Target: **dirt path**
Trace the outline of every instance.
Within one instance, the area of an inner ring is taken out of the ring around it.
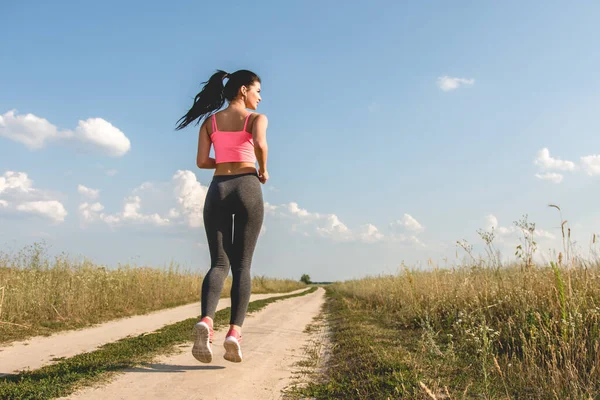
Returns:
[[[255,315],[248,316],[244,324],[242,348],[244,359],[242,363],[237,364],[228,362],[223,359],[224,350],[222,345],[227,329],[215,332],[213,351],[214,355],[212,364],[202,364],[195,360],[191,354],[192,343],[181,347],[182,353],[160,358],[153,363],[124,371],[107,384],[80,390],[67,398],[72,400],[95,399],[228,399],[280,399],[281,391],[290,381],[294,363],[303,357],[303,347],[308,336],[304,329],[319,312],[324,301],[324,289],[320,289],[311,294],[273,303]]]
[[[161,328],[166,325],[178,322],[189,318],[196,317],[200,314],[200,302],[155,312],[148,314],[135,316],[108,322],[92,327],[73,331],[62,332],[46,337],[36,337],[23,341],[13,343],[6,347],[0,347],[0,377],[27,368],[33,370],[52,363],[52,359],[62,357],[70,357],[80,353],[93,351],[103,344],[110,343],[129,336],[136,336],[146,332],[151,332]],[[251,301],[285,295],[289,293],[279,293],[277,294],[257,294],[251,296]],[[226,298],[219,301],[217,311],[230,306],[230,299]],[[297,293],[307,289],[302,289],[291,293]]]

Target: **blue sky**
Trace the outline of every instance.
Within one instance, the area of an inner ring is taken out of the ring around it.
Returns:
[[[526,213],[536,225],[540,257],[551,248],[561,251],[559,214],[547,204],[559,204],[583,255],[588,255],[592,233],[600,233],[600,119],[600,55],[597,51],[599,4],[590,2],[567,8],[561,2],[443,2],[422,4],[387,1],[361,2],[252,2],[88,2],[64,1],[57,4],[22,2],[3,6],[0,118],[0,249],[10,251],[43,239],[54,253],[63,252],[113,266],[128,262],[159,267],[172,260],[187,268],[205,271],[210,262],[201,217],[203,196],[213,173],[195,168],[197,126],[174,132],[175,121],[186,111],[202,83],[216,70],[250,69],[261,75],[263,101],[258,111],[269,115],[269,181],[263,188],[268,211],[253,263],[253,274],[296,279],[306,272],[315,280],[345,279],[397,271],[401,263],[424,268],[429,258],[442,266],[456,262],[457,240],[466,239],[482,251],[476,230],[495,228],[498,248],[509,258],[521,236],[512,223]]]

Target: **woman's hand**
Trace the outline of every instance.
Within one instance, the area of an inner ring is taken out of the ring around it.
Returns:
[[[258,172],[259,179],[262,184],[265,184],[269,178],[269,175],[267,171],[262,171],[260,168]]]

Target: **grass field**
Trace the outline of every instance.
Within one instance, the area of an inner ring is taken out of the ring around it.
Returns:
[[[462,265],[444,269],[434,267],[426,271],[406,268],[398,275],[379,276],[333,284],[327,287],[327,319],[331,333],[331,352],[326,374],[299,391],[300,395],[322,399],[517,399],[598,399],[600,391],[600,260],[594,251],[589,261],[577,256],[568,247],[547,265],[531,263],[536,243],[532,240],[520,247],[518,262],[501,264],[493,251],[488,258],[474,257]]]
[[[77,328],[121,317],[129,316],[199,301],[203,276],[199,272],[182,270],[176,264],[163,268],[154,268],[122,265],[114,269],[109,269],[86,260],[74,260],[65,255],[49,258],[42,244],[34,244],[14,254],[0,253],[0,343],[42,334],[47,334],[66,329]],[[283,293],[306,287],[306,285],[298,281],[260,277],[253,277],[251,293]],[[231,284],[231,276],[226,280],[222,293],[222,297],[228,297]]]

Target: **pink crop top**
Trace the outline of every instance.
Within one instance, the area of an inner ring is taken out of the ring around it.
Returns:
[[[246,131],[248,120],[251,114],[250,112],[244,121],[244,127],[242,131],[220,131],[217,126],[215,114],[212,117],[212,129],[213,133],[210,135],[215,151],[215,162],[218,164],[228,162],[256,162],[256,157],[254,151],[254,144],[252,134]]]

